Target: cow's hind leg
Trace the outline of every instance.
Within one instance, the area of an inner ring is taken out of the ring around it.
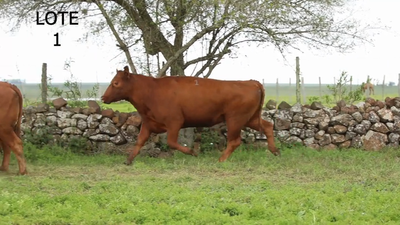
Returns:
[[[273,132],[273,124],[257,116],[258,117],[254,117],[245,125],[248,127],[255,130],[260,131],[260,126],[261,124],[261,129],[264,134],[265,134],[267,138],[268,148],[272,154],[273,154],[276,156],[280,155],[280,152],[278,148],[276,148]]]
[[[4,159],[10,155],[6,156],[6,151],[10,149],[13,151],[16,156],[18,162],[19,168],[19,174],[23,175],[27,174],[26,165],[25,159],[23,153],[23,144],[21,139],[15,134],[14,130],[10,127],[10,129],[4,129],[0,131],[0,140],[2,141],[2,145],[4,146],[5,157],[3,159],[3,162],[2,167],[5,166],[9,167],[8,166],[9,159],[6,159],[6,162],[4,162]]]
[[[169,125],[171,126],[167,127],[167,142],[168,146],[172,149],[175,149],[180,151],[183,153],[194,156],[198,156],[197,155],[194,151],[187,147],[185,147],[179,144],[178,141],[179,130],[182,127],[175,124],[173,125]]]
[[[2,142],[1,145],[1,146],[3,150],[3,159],[2,164],[0,168],[0,171],[8,171],[10,158],[11,152],[10,148],[6,145],[5,146]]]
[[[125,163],[126,165],[130,165],[136,156],[139,154],[140,150],[146,142],[151,134],[150,131],[145,123],[142,123],[141,127],[136,143],[130,153]]]
[[[241,131],[241,127],[238,127],[236,123],[232,122],[226,122],[227,126],[227,138],[228,144],[227,142],[227,147],[224,151],[219,159],[219,162],[223,162],[230,157],[230,156],[234,151],[241,143],[241,135],[240,137]]]

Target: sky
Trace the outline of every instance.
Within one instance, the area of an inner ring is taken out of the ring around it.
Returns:
[[[295,51],[286,54],[286,59],[273,47],[242,46],[235,59],[227,58],[222,60],[221,65],[217,66],[210,78],[226,80],[244,80],[255,79],[265,83],[276,83],[278,78],[279,83],[288,83],[290,78],[293,84],[295,77],[295,59],[297,55],[300,59],[300,69],[305,83],[317,83],[320,76],[323,84],[333,83],[334,77],[338,79],[342,71],[346,71],[349,75],[353,76],[353,83],[358,84],[366,80],[368,74],[374,83],[381,83],[385,76],[385,84],[391,81],[397,84],[400,72],[400,15],[398,11],[400,4],[400,0],[359,0],[355,6],[356,12],[354,16],[365,23],[377,23],[390,29],[379,31],[372,44],[365,44],[358,46],[350,53],[343,53],[312,50],[305,48],[301,52]],[[52,83],[63,82],[69,78],[71,73],[81,82],[102,82],[109,83],[114,75],[116,69],[121,69],[126,65],[120,62],[124,56],[115,46],[116,42],[112,36],[103,36],[97,40],[92,38],[85,42],[76,41],[83,36],[85,29],[82,22],[77,26],[70,25],[65,28],[47,25],[39,26],[34,23],[22,26],[15,32],[9,32],[10,28],[6,22],[2,21],[0,25],[0,79],[23,79],[30,83],[40,83],[42,63],[47,63],[48,73],[52,78]],[[73,61],[70,71],[64,69],[64,62],[69,59]],[[61,46],[54,47],[57,32]]]

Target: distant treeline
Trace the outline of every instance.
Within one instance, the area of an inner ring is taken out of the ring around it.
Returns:
[[[22,84],[26,84],[26,80],[24,79],[4,79],[5,82],[7,82],[17,85]]]

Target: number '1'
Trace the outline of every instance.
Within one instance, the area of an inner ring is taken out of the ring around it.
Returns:
[[[56,44],[55,42],[54,46],[61,46],[61,44],[59,44],[59,34],[57,33],[53,35],[56,37]]]

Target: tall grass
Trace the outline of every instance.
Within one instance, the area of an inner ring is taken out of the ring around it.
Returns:
[[[212,152],[201,154],[197,157],[186,156],[177,151],[173,157],[163,159],[159,158],[137,157],[133,166],[126,166],[122,164],[126,156],[116,155],[78,155],[57,147],[38,149],[26,143],[25,149],[29,172],[29,176],[15,176],[17,165],[13,157],[9,173],[0,173],[0,223],[5,224],[324,224],[335,222],[342,224],[398,224],[400,220],[399,206],[400,196],[399,179],[400,173],[399,150],[387,149],[380,152],[369,152],[353,149],[326,151],[318,151],[296,146],[282,148],[282,157],[276,157],[262,149],[255,149],[242,147],[235,151],[226,163],[217,163],[220,152]]]

